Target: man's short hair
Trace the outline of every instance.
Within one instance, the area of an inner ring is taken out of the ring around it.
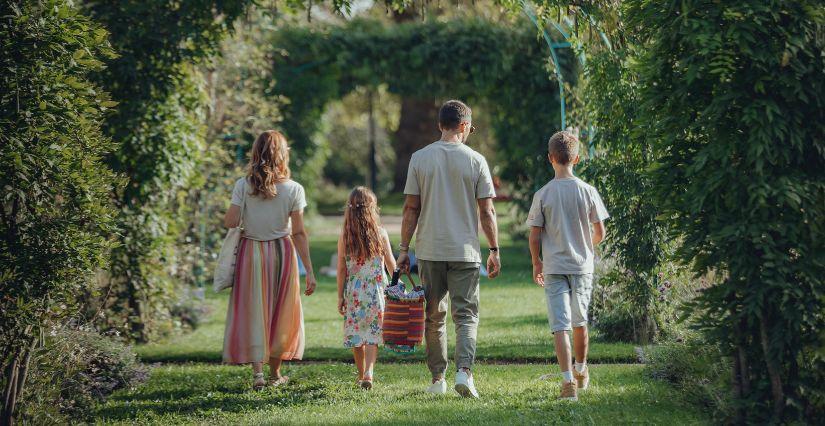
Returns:
[[[442,105],[439,111],[439,123],[442,128],[448,130],[452,130],[457,128],[461,122],[467,121],[471,121],[472,117],[472,112],[469,106],[458,100],[449,100]]]
[[[579,142],[577,138],[573,133],[566,131],[560,131],[552,135],[548,142],[548,151],[550,155],[557,162],[564,165],[570,164],[578,155],[579,149]]]

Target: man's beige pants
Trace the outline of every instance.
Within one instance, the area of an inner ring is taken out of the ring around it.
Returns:
[[[419,259],[419,273],[426,292],[426,310],[425,333],[427,349],[427,363],[433,377],[444,377],[448,364],[446,318],[448,303],[448,295],[456,334],[455,361],[457,369],[472,368],[475,359],[477,332],[479,320],[478,310],[479,300],[479,273],[480,263],[472,262],[432,261]]]

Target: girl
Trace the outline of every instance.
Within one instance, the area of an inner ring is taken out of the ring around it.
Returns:
[[[296,250],[307,269],[305,295],[312,295],[316,286],[303,219],[303,210],[307,205],[303,186],[290,179],[289,150],[285,137],[280,132],[269,130],[260,135],[254,143],[246,177],[237,180],[232,195],[232,202],[224,221],[225,227],[237,227],[242,219],[243,233],[238,249],[234,284],[231,291],[226,323],[223,356],[224,362],[235,364],[251,363],[253,368],[253,389],[260,390],[268,384],[275,386],[287,383],[288,377],[280,375],[282,360],[302,359],[304,347],[304,330]],[[270,378],[268,382],[264,378],[262,362],[268,362],[270,366]],[[239,217],[243,203],[243,218]]]
[[[357,187],[350,194],[345,212],[343,230],[338,242],[338,271],[337,276],[339,313],[344,316],[344,347],[352,348],[359,377],[357,383],[361,388],[368,390],[372,388],[373,378],[373,369],[377,356],[377,348],[382,339],[382,327],[384,307],[384,286],[387,281],[386,269],[395,270],[395,263],[388,234],[381,226],[376,196],[372,191],[364,187]]]

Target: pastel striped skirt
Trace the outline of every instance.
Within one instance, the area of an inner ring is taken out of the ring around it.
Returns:
[[[224,338],[223,359],[225,363],[238,364],[257,362],[267,362],[271,359],[301,359],[304,351],[304,330],[297,257],[291,238],[287,237],[269,241],[258,241],[241,238],[238,250],[234,284],[231,291]]]

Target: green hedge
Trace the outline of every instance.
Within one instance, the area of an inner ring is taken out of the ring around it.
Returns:
[[[294,161],[299,177],[310,182],[316,178],[328,147],[318,146],[316,137],[327,102],[340,98],[359,87],[386,84],[389,92],[406,96],[424,95],[428,97],[465,99],[471,106],[480,102],[490,114],[494,133],[499,145],[502,178],[513,183],[515,194],[523,208],[528,207],[531,195],[550,178],[552,172],[546,161],[546,142],[557,129],[559,109],[558,86],[547,69],[549,50],[544,41],[536,37],[535,29],[525,18],[524,25],[508,26],[488,21],[467,19],[438,22],[387,24],[373,20],[356,20],[341,26],[329,26],[322,28],[285,28],[278,32],[272,41],[274,83],[267,95],[280,104],[283,120],[281,124],[292,144]],[[576,63],[569,54],[561,56],[566,75],[573,75]]]
[[[44,329],[78,312],[78,297],[91,289],[93,272],[103,264],[112,229],[113,215],[109,201],[115,177],[103,162],[103,157],[115,147],[100,131],[104,113],[115,105],[100,88],[89,81],[89,74],[102,68],[102,60],[113,57],[106,30],[79,14],[72,2],[65,0],[7,1],[0,4],[0,163],[0,186],[3,196],[0,202],[0,361],[3,373],[0,377],[5,402],[0,423],[6,424],[13,416],[15,399],[23,389],[31,353]]]

